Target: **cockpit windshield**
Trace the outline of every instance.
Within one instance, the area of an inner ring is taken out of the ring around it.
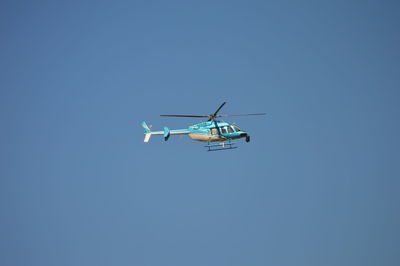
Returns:
[[[235,126],[232,126],[236,132],[238,132],[242,131],[239,127]]]

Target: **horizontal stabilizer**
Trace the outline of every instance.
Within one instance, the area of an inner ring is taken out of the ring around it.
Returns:
[[[164,127],[164,139],[166,142],[169,138],[170,136],[170,130],[166,127]]]

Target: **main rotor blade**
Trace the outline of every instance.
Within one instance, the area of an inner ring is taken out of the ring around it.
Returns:
[[[218,115],[215,117],[227,117],[242,116],[251,116],[262,115],[266,115],[266,113],[255,113],[251,114],[230,114]]]
[[[159,116],[166,117],[196,117],[201,118],[205,117],[207,118],[210,116],[206,115],[161,115]]]
[[[221,109],[227,102],[223,102],[220,106],[215,112],[212,116],[213,117],[215,117]]]

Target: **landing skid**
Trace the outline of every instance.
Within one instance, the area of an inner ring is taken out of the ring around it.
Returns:
[[[233,145],[237,145],[229,140],[230,141],[226,142],[222,142],[215,144],[210,144],[210,142],[208,142],[208,144],[204,147],[208,148],[208,151],[216,151],[232,149],[239,148]]]

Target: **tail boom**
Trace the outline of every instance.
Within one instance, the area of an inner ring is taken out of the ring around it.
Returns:
[[[151,136],[154,135],[163,135],[165,141],[167,141],[169,139],[170,135],[186,135],[190,133],[189,130],[185,129],[171,130],[166,127],[164,127],[164,131],[151,131],[151,127],[150,127],[144,122],[142,122],[142,126],[143,126],[145,133],[144,131],[145,136],[144,141],[145,143],[149,142]]]

